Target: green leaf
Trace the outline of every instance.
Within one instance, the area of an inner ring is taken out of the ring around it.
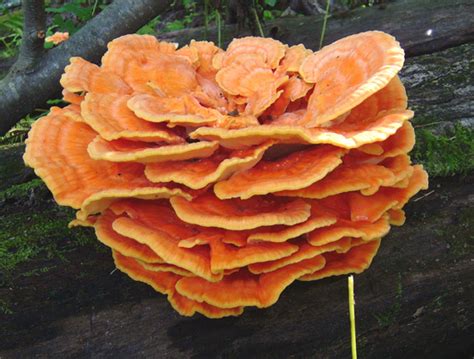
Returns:
[[[277,2],[277,0],[265,0],[264,2],[267,6],[271,7],[275,7],[275,6]]]

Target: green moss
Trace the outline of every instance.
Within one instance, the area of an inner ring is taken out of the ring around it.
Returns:
[[[93,234],[89,229],[81,228],[71,230],[67,228],[68,223],[73,216],[73,211],[59,208],[43,209],[37,213],[17,213],[1,217],[0,244],[0,272],[2,273],[1,282],[9,282],[19,276],[29,276],[50,270],[53,266],[47,262],[54,259],[63,262],[67,261],[65,254],[75,250],[78,246],[93,245],[97,242]],[[27,263],[31,264],[22,272],[17,271],[18,266]]]
[[[9,304],[3,300],[1,298],[0,301],[0,313],[3,313],[5,315],[13,314],[13,312]]]
[[[28,182],[12,186],[6,189],[7,190],[0,191],[0,200],[5,200],[13,198],[19,198],[26,197],[32,189],[38,188],[40,187],[44,187],[44,183],[39,179],[34,179]]]
[[[474,130],[458,125],[457,124],[454,128],[443,135],[436,135],[426,129],[420,129],[416,130],[417,142],[412,154],[414,161],[423,164],[431,176],[449,176],[457,174],[466,174],[474,170]]]

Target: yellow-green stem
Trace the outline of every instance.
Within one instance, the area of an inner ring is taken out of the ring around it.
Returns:
[[[261,37],[265,37],[262,26],[261,25],[257,12],[255,7],[252,7],[252,11],[255,19],[255,21],[258,27],[259,32]]]
[[[327,21],[329,16],[330,0],[327,0],[326,5],[325,13],[324,17],[322,30],[321,32],[319,48],[320,49],[322,48],[323,42],[325,35],[326,28],[327,24]]]
[[[354,304],[355,306],[354,297],[354,284],[353,277],[352,275],[348,277],[348,285],[349,307],[350,325],[351,339],[351,343],[352,359],[357,359],[356,337],[355,316],[355,311]]]

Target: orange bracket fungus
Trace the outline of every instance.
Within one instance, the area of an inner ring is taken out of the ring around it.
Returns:
[[[314,53],[300,44],[290,47],[270,38],[245,37],[233,40],[225,51],[206,41],[193,41],[182,48],[147,35],[128,35],[111,41],[99,67],[79,57],[72,57],[61,79],[65,108],[54,107],[33,125],[28,137],[24,160],[43,179],[58,203],[79,210],[70,225],[93,227],[99,241],[111,248],[116,267],[136,281],[144,282],[166,296],[172,307],[185,317],[198,313],[211,318],[240,315],[246,306],[267,307],[273,305],[286,287],[296,280],[309,281],[351,273],[359,273],[368,268],[390,227],[403,225],[405,218],[404,206],[412,196],[429,185],[427,174],[420,165],[412,165],[408,154],[414,146],[415,138],[404,87],[397,75],[404,62],[404,52],[393,37],[382,32],[372,31],[346,37]]]

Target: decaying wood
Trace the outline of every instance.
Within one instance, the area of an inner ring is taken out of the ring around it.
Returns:
[[[464,43],[474,41],[474,2],[470,0],[399,0],[368,8],[355,10],[330,16],[328,22],[324,41],[325,45],[341,38],[355,33],[372,30],[379,30],[387,32],[395,36],[400,42],[408,57],[435,52]],[[319,45],[323,16],[295,17],[281,18],[268,22],[264,27],[265,34],[290,45],[302,43],[307,47],[317,51]],[[204,39],[204,28],[196,28],[169,33],[160,34],[159,38],[185,44],[192,39]],[[230,42],[235,35],[236,29],[234,25],[228,25],[223,28],[222,36],[224,45]],[[215,28],[209,28],[209,40],[216,41],[217,32]]]
[[[474,42],[442,51],[407,59],[400,76],[407,90],[409,101],[409,107],[415,111],[415,117],[413,123],[418,126],[424,126],[439,133],[456,124],[460,124],[467,127],[474,128],[474,70],[473,66],[474,52]]]
[[[45,53],[35,64],[35,68],[19,73],[15,76],[8,76],[0,82],[0,135],[5,133],[20,119],[38,107],[42,106],[48,99],[60,97],[60,90],[59,80],[64,68],[69,62],[69,58],[73,56],[80,56],[94,62],[98,62],[105,51],[108,42],[119,36],[134,32],[160,13],[170,4],[172,0],[116,0],[97,16],[90,21],[67,41]]]
[[[265,310],[247,309],[241,317],[210,321],[198,315],[192,318],[181,317],[173,311],[164,297],[143,284],[134,282],[114,268],[110,253],[98,252],[91,247],[79,247],[67,254],[67,262],[44,261],[53,268],[36,276],[21,276],[12,284],[0,290],[1,299],[11,304],[13,313],[2,317],[0,331],[0,358],[37,357],[149,357],[172,358],[181,357],[336,358],[350,358],[350,348],[346,277],[329,279],[313,283],[295,283],[285,291],[275,305]],[[364,358],[470,358],[474,352],[472,341],[474,333],[474,276],[472,236],[474,225],[472,182],[471,178],[445,180],[431,184],[432,194],[408,205],[408,220],[404,227],[396,228],[383,240],[381,248],[372,265],[365,273],[355,276],[356,312],[359,354]],[[55,203],[42,201],[28,209],[33,213]],[[20,211],[25,209],[11,205],[10,211]]]
[[[18,145],[0,146],[0,191],[5,190],[11,186],[16,184],[20,184],[28,181],[34,178],[35,176],[32,169],[25,167],[22,158],[25,147],[22,143]]]

